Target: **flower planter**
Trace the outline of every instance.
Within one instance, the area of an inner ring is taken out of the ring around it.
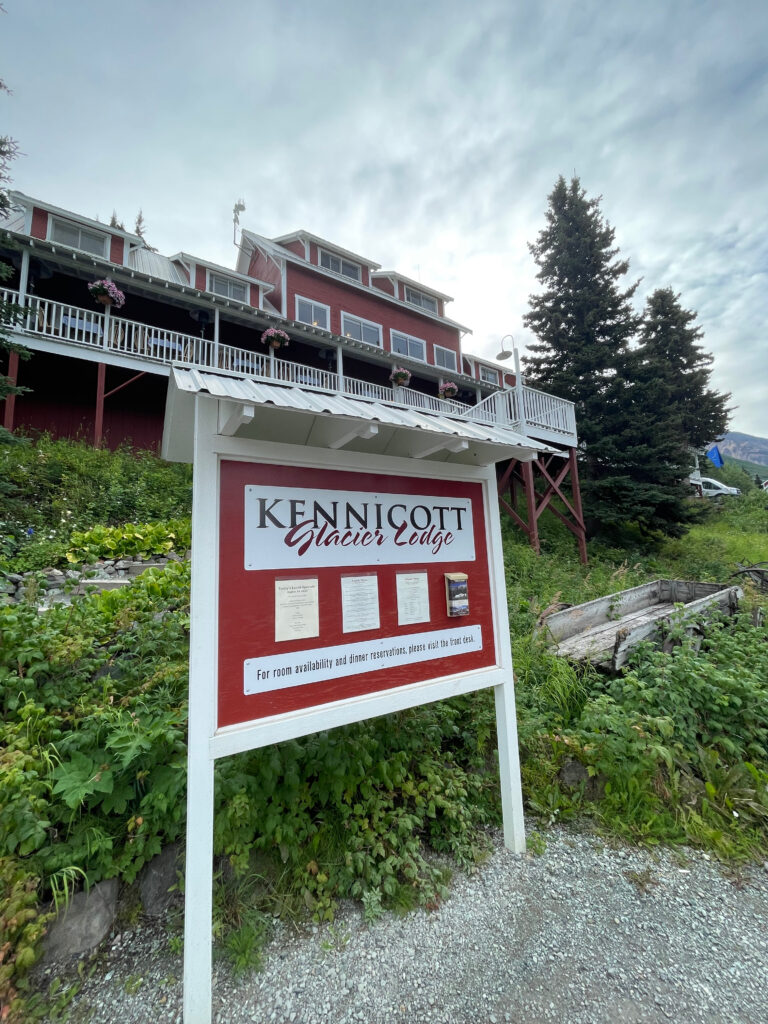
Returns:
[[[270,348],[275,349],[279,349],[282,347],[281,342],[277,341],[274,341],[270,342]]]
[[[106,294],[97,294],[95,297],[97,301],[106,306],[110,306],[114,303],[112,297]]]

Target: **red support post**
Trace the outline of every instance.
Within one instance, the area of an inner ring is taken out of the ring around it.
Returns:
[[[536,506],[536,496],[534,483],[533,466],[531,461],[522,463],[523,485],[526,499],[529,541],[536,554],[540,554],[540,541],[538,531],[538,514]]]
[[[588,560],[586,541],[586,532],[583,515],[576,452],[576,448],[569,448],[569,462],[573,502],[578,529],[576,533],[581,563],[586,565]]]
[[[105,375],[106,365],[100,362],[98,365],[97,376],[97,389],[94,432],[94,446],[98,448],[101,444],[103,436],[103,424],[105,381]]]
[[[16,394],[9,394],[5,400],[5,405],[3,426],[9,431],[13,431],[14,426],[15,404]],[[8,371],[7,376],[14,386],[17,384],[19,359],[17,352],[11,351],[9,355]]]

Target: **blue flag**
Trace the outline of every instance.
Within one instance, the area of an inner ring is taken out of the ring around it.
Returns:
[[[705,453],[715,467],[720,468],[724,466],[724,461],[719,449],[715,444]]]

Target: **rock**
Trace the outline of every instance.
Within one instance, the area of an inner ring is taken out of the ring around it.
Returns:
[[[173,897],[169,890],[177,881],[177,867],[179,856],[179,848],[177,844],[171,844],[155,857],[143,868],[139,878],[139,892],[143,909],[146,914],[151,917],[158,917],[164,914]]]
[[[119,884],[116,878],[97,883],[90,891],[75,894],[67,907],[50,927],[44,942],[44,962],[90,951],[107,936],[115,917]]]

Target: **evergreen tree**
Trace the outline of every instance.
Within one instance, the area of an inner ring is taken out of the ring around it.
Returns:
[[[712,357],[699,343],[703,335],[701,328],[694,325],[697,313],[682,308],[679,295],[670,288],[656,289],[647,300],[638,355],[641,364],[656,382],[658,393],[656,403],[664,413],[681,444],[687,449],[702,451],[726,431],[729,415],[727,404],[731,396],[710,389]]]
[[[634,361],[629,345],[641,323],[630,302],[638,284],[622,287],[629,265],[614,244],[615,232],[600,214],[600,199],[588,198],[577,177],[567,183],[561,175],[549,197],[545,227],[530,248],[539,268],[537,277],[544,287],[543,293],[530,297],[530,309],[523,321],[537,336],[525,365],[526,372],[540,386],[574,402],[579,440],[579,462],[586,523],[589,534],[614,531],[633,519],[648,533],[657,529],[657,512],[666,520],[668,512],[664,505],[668,497],[652,475],[667,458],[666,445],[649,433],[636,431],[636,393],[633,375]]]

